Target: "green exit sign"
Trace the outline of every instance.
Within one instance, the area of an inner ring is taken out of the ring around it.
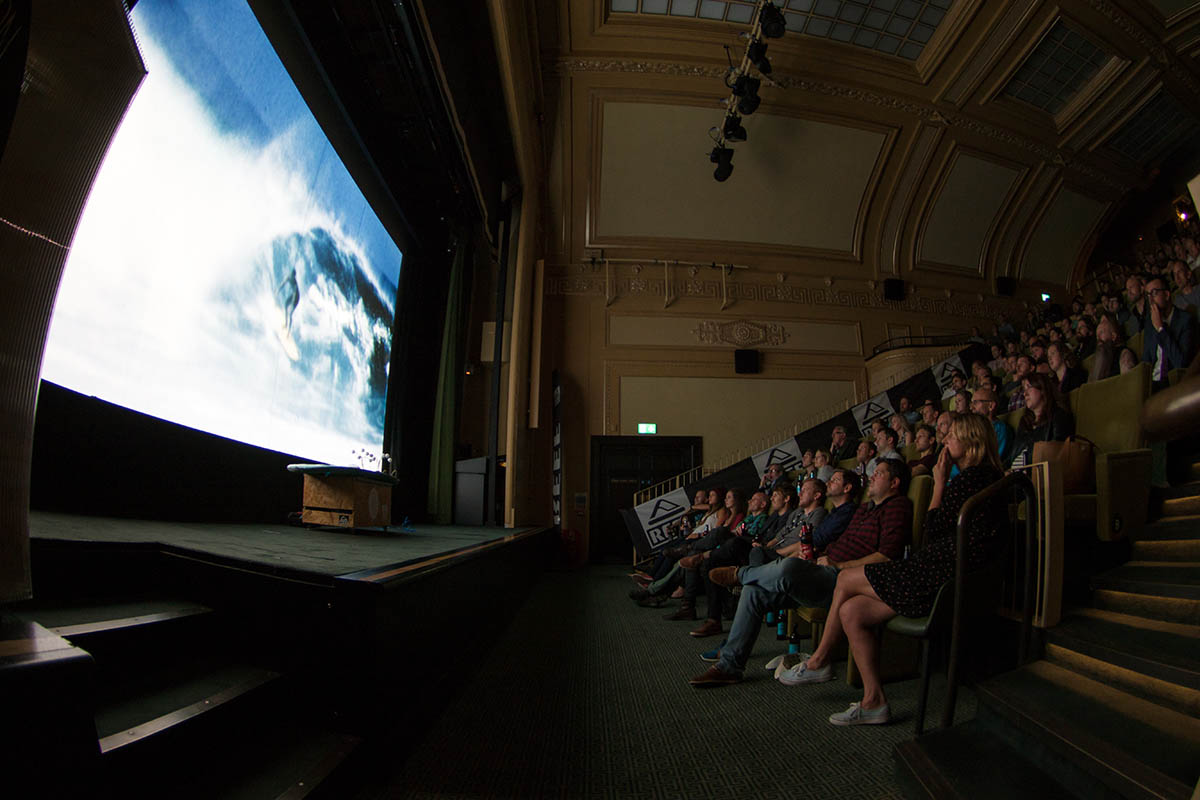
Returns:
[[[638,435],[647,434],[657,434],[657,427],[656,423],[638,423]]]

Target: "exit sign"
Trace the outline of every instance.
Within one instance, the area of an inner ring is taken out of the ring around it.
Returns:
[[[657,426],[656,423],[638,423],[637,429],[638,435],[649,434],[656,434],[657,430]]]

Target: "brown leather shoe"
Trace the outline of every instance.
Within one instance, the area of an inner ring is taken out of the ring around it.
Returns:
[[[689,682],[692,686],[699,688],[707,688],[731,685],[740,682],[742,678],[741,674],[727,672],[721,669],[717,665],[713,665],[700,675],[690,679]]]
[[[704,553],[699,553],[681,558],[678,562],[682,568],[691,569],[695,569],[703,563],[704,559]]]
[[[739,585],[738,574],[739,567],[735,566],[724,566],[711,569],[708,573],[709,580],[718,585],[725,587],[731,587]]]
[[[690,620],[696,620],[695,605],[692,603],[685,601],[675,612],[663,618],[669,621]]]
[[[697,638],[703,638],[719,634],[723,632],[721,621],[709,618],[705,620],[703,624],[698,628],[690,632],[691,636]]]

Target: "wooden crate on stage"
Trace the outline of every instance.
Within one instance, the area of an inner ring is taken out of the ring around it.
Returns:
[[[391,497],[394,480],[386,474],[347,467],[332,467],[324,465],[289,465],[288,470],[304,474],[301,520],[307,524],[352,528],[386,526],[391,524]]]

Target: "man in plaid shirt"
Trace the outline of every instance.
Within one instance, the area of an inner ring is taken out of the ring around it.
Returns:
[[[828,545],[824,555],[813,563],[799,558],[787,558],[758,567],[723,568],[711,571],[710,580],[731,585],[741,583],[743,587],[733,625],[716,664],[689,682],[695,687],[715,687],[739,682],[759,631],[763,615],[768,609],[791,608],[803,606],[828,606],[831,601],[839,569],[901,558],[912,533],[913,505],[906,495],[911,476],[908,466],[903,461],[884,459],[877,466],[868,486],[868,501],[858,508],[842,535]]]

